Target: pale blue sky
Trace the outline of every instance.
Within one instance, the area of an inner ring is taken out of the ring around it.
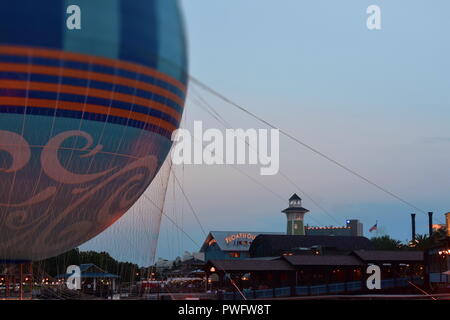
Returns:
[[[439,216],[450,210],[449,188],[450,178],[450,64],[449,19],[450,5],[449,1],[399,0],[395,1],[377,0],[308,1],[298,0],[183,0],[190,47],[191,74],[238,102],[427,211],[432,210]],[[359,217],[365,224],[365,233],[377,219],[381,229],[402,241],[410,237],[410,209],[316,156],[283,138],[281,144],[281,170],[308,192],[343,224],[346,218]],[[280,212],[287,204],[228,167],[192,167],[185,167],[186,188],[206,230],[251,230],[284,231],[285,219]],[[231,123],[245,128],[262,126],[207,95],[210,103],[223,113]],[[296,189],[279,177],[259,177],[257,168],[248,168],[248,173],[288,198]],[[382,12],[382,31],[369,31],[366,27],[366,8],[373,3],[379,5]],[[188,102],[186,124],[189,128],[194,120],[204,120],[212,127],[218,125],[200,108]],[[316,221],[306,220],[311,224],[331,225],[336,223],[304,197],[304,203]],[[201,242],[204,238],[189,211],[184,213],[184,228]],[[165,238],[171,235],[163,222],[158,255],[165,256],[168,249]],[[427,216],[417,213],[418,232],[426,233]]]
[[[434,211],[442,222],[444,212],[450,211],[449,185],[450,181],[450,61],[450,18],[450,2],[443,0],[426,1],[422,0],[327,0],[182,0],[188,35],[191,74],[240,104],[427,211]],[[255,184],[231,167],[185,166],[177,171],[206,231],[213,230],[284,231],[286,222],[281,210],[287,206],[287,200],[295,191],[304,198],[304,206],[312,210],[305,222],[311,225],[332,225],[337,223],[281,177],[260,177],[257,167],[242,167],[247,173],[285,198],[281,199]],[[281,171],[292,179],[344,225],[346,217],[362,219],[366,236],[377,219],[381,230],[402,241],[409,239],[411,209],[286,139],[281,139]],[[179,233],[164,217],[156,256],[172,258],[186,250],[194,251],[200,249]],[[201,245],[204,236],[178,191],[174,194],[169,186],[166,211]],[[261,125],[218,100],[201,93],[234,127],[263,128]],[[183,125],[191,129],[193,120],[204,120],[204,127],[218,127],[217,123],[189,98]],[[382,31],[369,31],[366,26],[366,8],[373,4],[380,5],[382,14]],[[427,232],[427,216],[417,213],[417,232]]]

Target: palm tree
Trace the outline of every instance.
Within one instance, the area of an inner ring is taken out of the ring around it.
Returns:
[[[378,237],[374,237],[370,239],[373,245],[375,250],[399,250],[404,249],[404,245],[401,242],[401,241],[390,238],[388,235]]]
[[[446,238],[447,236],[447,229],[446,227],[442,227],[437,229],[433,232],[432,237],[434,242],[439,242],[441,240]]]
[[[434,239],[426,235],[422,235],[418,234],[417,236],[416,234],[415,240],[410,242],[408,247],[414,250],[421,250],[423,251],[427,249],[432,245],[434,241],[433,242]]]

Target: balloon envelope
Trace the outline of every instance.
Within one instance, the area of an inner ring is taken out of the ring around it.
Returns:
[[[80,245],[104,230],[122,216],[134,203],[151,182],[171,148],[171,134],[179,125],[184,105],[187,79],[187,64],[183,26],[177,0],[7,0],[0,5],[0,260],[35,260],[53,256]]]

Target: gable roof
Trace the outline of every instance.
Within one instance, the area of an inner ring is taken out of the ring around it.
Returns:
[[[96,265],[92,263],[88,263],[90,264],[81,264],[79,265],[81,273],[81,277],[84,278],[121,278],[117,275],[115,275],[107,272],[102,269]],[[55,277],[57,278],[67,278],[73,274],[69,274],[65,273],[67,274],[60,274]]]
[[[366,262],[380,261],[391,262],[419,262],[424,260],[424,251],[409,251],[397,250],[393,251],[373,250],[365,251],[367,250],[357,250],[353,253],[362,260]]]
[[[207,248],[213,244],[215,244],[223,251],[248,251],[253,240],[259,235],[264,234],[279,235],[283,235],[283,233],[265,232],[239,231],[211,231],[208,235],[203,244],[199,252],[205,252]]]
[[[357,257],[348,255],[294,255],[292,256],[283,256],[284,259],[290,264],[294,266],[362,266],[363,264]]]
[[[120,276],[108,273],[104,273],[86,272],[88,273],[83,273],[81,274],[81,278],[113,278],[117,279],[121,277]],[[60,279],[65,279],[72,275],[73,274],[60,274],[55,277],[55,278]]]
[[[289,201],[296,200],[303,200],[295,193],[290,197]]]
[[[373,245],[370,240],[364,237],[344,236],[313,236],[291,235],[259,235],[253,242],[250,248],[250,257],[279,256],[284,252],[301,248],[309,248],[315,246],[320,246],[323,248],[333,249],[339,251],[351,251],[363,249],[369,250],[373,248]]]
[[[81,272],[85,272],[86,271],[92,267],[97,267],[92,263],[88,263],[90,264],[80,264],[80,270]],[[99,267],[96,268],[100,269]]]
[[[187,260],[182,261],[181,264],[184,265],[204,265],[205,263],[205,261],[198,259],[197,259],[193,257],[194,258],[191,258]]]
[[[247,259],[243,260],[209,260],[208,264],[215,267],[217,271],[232,272],[241,271],[245,272],[256,271],[292,271],[296,269],[289,264],[289,263],[283,260],[264,260]]]

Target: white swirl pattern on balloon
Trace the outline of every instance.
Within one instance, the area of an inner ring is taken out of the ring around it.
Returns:
[[[71,150],[77,154],[85,152],[79,158],[91,160],[103,150],[101,145],[93,146],[93,138],[88,132],[72,130],[61,133],[50,139],[40,152],[39,167],[26,169],[31,165],[36,166],[36,162],[31,164],[32,153],[28,142],[21,136],[14,132],[0,131],[0,153],[5,152],[10,155],[11,163],[5,159],[6,167],[0,161],[0,176],[7,174],[18,174],[22,170],[28,170],[34,174],[42,169],[45,179],[45,185],[26,200],[17,202],[0,201],[0,256],[4,258],[40,259],[63,252],[79,245],[93,237],[108,227],[123,215],[139,198],[154,178],[159,167],[158,158],[153,155],[142,156],[136,160],[130,157],[118,164],[99,172],[82,174],[71,171],[68,167],[73,161],[67,161],[63,164],[60,160],[58,154],[63,148],[63,144],[69,139],[81,139],[85,141],[84,147]],[[25,174],[15,179],[16,183],[23,182],[34,186],[36,181],[25,181],[30,178]]]
[[[12,165],[8,168],[0,168],[0,172],[14,172],[19,170],[23,168],[28,162],[31,156],[30,148],[26,140],[21,136],[16,133],[7,131],[0,130],[0,150],[8,153],[12,158]]]

